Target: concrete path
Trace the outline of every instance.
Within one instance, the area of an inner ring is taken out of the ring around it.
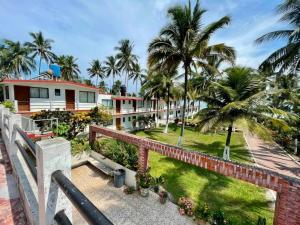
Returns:
[[[175,204],[168,202],[163,205],[159,203],[158,196],[154,193],[150,192],[150,196],[146,198],[141,197],[138,193],[136,193],[129,195],[124,194],[122,188],[116,188],[112,186],[111,178],[109,178],[91,166],[84,165],[72,170],[72,180],[77,187],[112,221],[113,225],[190,225],[195,224],[190,218],[179,215],[178,208]],[[73,212],[73,224],[78,225],[87,224],[74,207]]]
[[[27,225],[25,214],[23,210],[22,202],[19,197],[19,194],[14,176],[12,174],[12,169],[8,157],[5,147],[1,139],[0,140],[0,225]]]
[[[295,177],[300,179],[300,165],[293,160],[283,151],[275,144],[267,144],[262,140],[255,136],[249,134],[244,136],[248,145],[249,149],[252,153],[256,163],[260,166],[277,172],[285,175]]]

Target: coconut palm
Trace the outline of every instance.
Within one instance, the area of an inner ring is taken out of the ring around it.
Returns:
[[[120,72],[120,68],[118,67],[116,57],[112,56],[109,56],[105,59],[107,60],[103,63],[105,64],[104,69],[107,75],[107,77],[112,76],[112,88],[114,84],[114,81],[117,74],[118,76]]]
[[[8,40],[4,40],[4,46],[2,46],[0,61],[0,64],[2,72],[6,73],[10,73],[14,74],[14,77],[19,78],[20,78],[21,74],[26,74],[24,75],[31,74],[31,73],[35,68],[35,63],[33,59],[30,55],[30,50],[19,42],[15,42]]]
[[[135,65],[134,63],[131,72],[130,70],[129,77],[131,79],[133,79],[133,83],[137,84],[136,85],[136,95],[137,93],[138,85],[138,81],[142,82],[142,80],[147,76],[144,74],[144,70],[141,67],[139,63],[135,63]]]
[[[149,73],[146,80],[145,81],[142,85],[141,90],[141,95],[146,99],[151,99],[153,96],[156,100],[156,118],[155,116],[156,127],[158,127],[158,107],[159,101],[161,97],[164,94],[162,89],[161,88],[161,79],[159,76],[151,75],[151,73]]]
[[[56,56],[52,51],[52,47],[51,45],[54,41],[50,39],[45,39],[41,31],[40,31],[35,33],[31,32],[29,33],[33,40],[31,41],[33,42],[26,42],[25,45],[26,46],[29,48],[32,54],[32,56],[34,59],[37,55],[39,58],[39,67],[38,72],[40,75],[41,63],[43,59],[47,64],[54,62],[56,58]]]
[[[61,68],[62,79],[67,80],[75,80],[79,78],[79,76],[80,70],[78,64],[76,63],[77,59],[72,56],[68,55],[62,55],[57,58],[56,62]]]
[[[287,44],[274,52],[260,65],[260,68],[264,70],[269,69],[273,71],[279,70],[279,73],[290,69],[290,72],[294,73],[300,69],[300,15],[300,1],[296,0],[286,0],[278,6],[277,11],[280,14],[282,14],[280,21],[288,22],[291,27],[286,29],[274,31],[266,34],[256,40],[257,43],[260,43],[272,40],[279,39],[283,39],[287,40]]]
[[[191,100],[194,107],[195,105],[196,100],[199,100],[200,96],[199,91],[196,89],[192,89],[192,88],[188,91],[187,95],[188,93],[188,99],[190,102]],[[194,115],[192,112],[192,118],[193,120],[193,115]],[[199,101],[199,105],[200,107],[200,103]]]
[[[117,64],[120,69],[126,74],[125,79],[126,89],[128,89],[128,76],[132,69],[134,64],[137,63],[138,58],[134,53],[133,55],[133,50],[134,44],[127,39],[126,39],[119,41],[119,46],[115,47],[115,51],[116,49],[118,52],[116,55],[117,60],[118,60]]]
[[[92,78],[96,77],[96,85],[98,88],[98,78],[103,79],[106,77],[105,71],[103,66],[102,66],[100,61],[97,59],[95,60],[93,60],[90,64],[90,68],[87,69],[87,71],[90,76],[90,78]]]
[[[150,68],[155,67],[166,67],[169,71],[182,66],[184,71],[184,88],[182,122],[181,130],[178,142],[178,145],[181,145],[184,131],[184,125],[186,105],[188,85],[188,80],[191,74],[191,69],[196,66],[198,67],[205,68],[207,64],[207,59],[209,56],[216,57],[220,55],[234,58],[234,53],[233,49],[223,44],[212,45],[208,45],[210,39],[213,33],[219,29],[222,28],[230,22],[230,18],[226,16],[215,22],[205,27],[202,26],[202,17],[205,12],[206,11],[200,8],[199,0],[196,3],[193,9],[190,2],[185,6],[179,6],[172,7],[167,11],[171,19],[170,23],[165,26],[160,32],[159,36],[151,42],[148,48],[149,55],[148,56],[148,63]]]
[[[230,146],[232,130],[235,123],[252,132],[255,132],[265,138],[270,137],[271,133],[266,127],[270,125],[279,127],[284,130],[290,129],[287,123],[284,119],[292,119],[295,117],[279,109],[270,107],[266,98],[263,98],[268,94],[265,90],[265,84],[261,80],[260,75],[255,73],[251,68],[241,67],[233,67],[225,70],[226,76],[217,82],[213,82],[206,93],[202,94],[200,98],[208,103],[209,107],[201,110],[196,116],[201,131],[208,131],[213,128],[217,128],[221,126],[227,126],[227,137],[223,155],[223,159],[230,160]]]

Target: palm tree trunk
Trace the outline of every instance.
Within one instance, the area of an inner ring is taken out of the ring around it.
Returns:
[[[98,74],[96,77],[96,87],[100,86],[98,84]]]
[[[170,94],[170,87],[168,87],[167,96],[167,115],[165,128],[164,133],[168,133],[168,129],[169,117],[169,107],[170,109],[169,104],[170,100],[169,102]]]
[[[231,138],[233,127],[233,122],[230,122],[230,126],[229,124],[228,128],[226,142],[223,154],[223,159],[228,160],[230,160],[230,146]]]
[[[177,145],[180,146],[181,146],[184,133],[185,117],[186,104],[187,96],[188,79],[188,66],[185,62],[185,77],[184,82],[185,80],[184,87],[184,99],[182,115],[181,123],[182,121],[180,134]]]
[[[42,58],[40,55],[39,64],[39,68],[38,75],[40,75],[41,64]]]
[[[111,92],[112,93],[114,83],[114,79],[115,77],[116,76],[112,75],[113,79],[112,81]]]
[[[126,93],[128,92],[128,72],[126,72],[126,76],[125,76]],[[126,94],[126,95],[128,95]]]
[[[158,95],[156,98],[156,127],[158,127],[158,104],[159,100],[158,99]]]
[[[138,80],[136,80],[136,96],[137,94],[138,84]]]

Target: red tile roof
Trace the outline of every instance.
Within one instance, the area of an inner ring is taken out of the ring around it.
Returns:
[[[75,86],[80,87],[96,90],[99,90],[99,88],[95,87],[80,83],[71,81],[57,80],[19,80],[9,79],[5,79],[0,82],[0,83],[7,84],[5,83],[18,84],[40,84],[38,83],[47,84],[59,84]]]

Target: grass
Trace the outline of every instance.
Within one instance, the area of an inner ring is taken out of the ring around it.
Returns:
[[[226,132],[218,133],[203,134],[194,130],[194,128],[186,127],[184,135],[184,139],[182,147],[186,149],[197,151],[222,158],[223,154],[224,145],[226,138]],[[135,132],[136,135],[145,137],[174,145],[177,145],[178,137],[181,129],[173,124],[169,125],[169,130],[168,134],[164,134],[162,127],[151,130],[139,131]],[[231,160],[243,163],[252,164],[253,162],[249,153],[245,148],[246,145],[242,132],[232,133],[231,144]]]
[[[267,224],[272,224],[273,218],[273,210],[268,207],[268,202],[265,196],[265,189],[256,186],[248,183],[231,178],[191,165],[166,157],[154,152],[150,152],[150,160],[151,172],[153,176],[164,176],[166,182],[163,186],[174,196],[175,200],[182,196],[187,196],[195,202],[196,204],[206,202],[214,209],[221,209],[225,212],[225,216],[230,219],[233,225],[255,225],[257,221],[258,216],[264,216],[267,220]],[[226,134],[203,135],[190,128],[186,129],[183,147],[217,156],[222,156],[223,146],[225,142]],[[244,148],[245,144],[241,133],[234,133],[232,140],[232,158],[237,161],[241,162],[252,163],[249,154]],[[150,131],[142,131],[136,132],[137,135],[157,140],[171,144],[176,144],[179,131],[171,128],[169,134],[162,134],[162,128],[158,128]]]

